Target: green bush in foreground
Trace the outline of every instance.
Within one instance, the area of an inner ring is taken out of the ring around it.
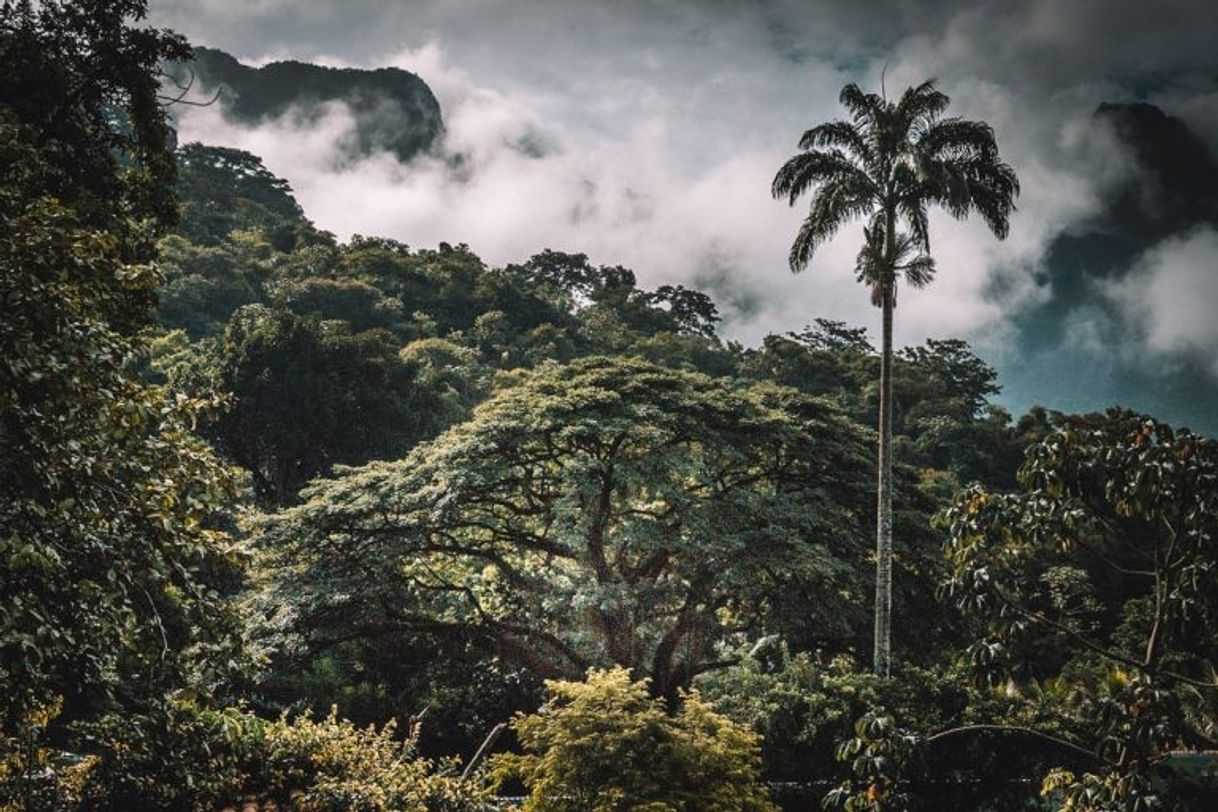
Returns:
[[[460,778],[460,765],[454,761],[433,762],[416,755],[417,728],[402,740],[394,723],[361,728],[332,714],[318,721],[308,717],[267,721],[239,709],[205,710],[188,701],[176,701],[148,716],[112,716],[90,725],[85,738],[95,751],[85,757],[52,751],[39,742],[58,712],[57,704],[29,716],[29,746],[11,748],[0,762],[0,812],[72,812],[140,809],[149,812],[211,812],[242,807],[247,801],[303,812],[477,812],[491,809],[482,776],[467,781]]]
[[[632,681],[628,670],[618,668],[589,671],[586,682],[547,681],[549,699],[537,715],[518,715],[511,723],[526,754],[504,754],[493,759],[492,774],[499,783],[517,777],[530,793],[523,812],[613,812],[617,810],[659,812],[770,812],[776,809],[760,781],[760,740],[756,735],[714,712],[696,692],[683,695],[680,709],[674,716],[666,713],[663,700],[650,696],[646,681]]]

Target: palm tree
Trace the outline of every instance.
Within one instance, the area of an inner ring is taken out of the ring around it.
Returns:
[[[1005,238],[1020,186],[1012,168],[1000,160],[992,128],[984,122],[942,116],[950,101],[931,80],[906,90],[898,102],[862,90],[854,83],[844,86],[839,99],[852,118],[824,123],[806,131],[799,143],[801,151],[781,166],[772,184],[773,195],[794,205],[805,192],[812,191],[811,205],[792,246],[788,260],[793,273],[805,268],[814,251],[848,223],[864,217],[864,243],[855,266],[860,281],[870,286],[872,302],[882,310],[878,476],[877,547],[874,670],[879,675],[888,675],[891,661],[892,554],[892,326],[898,277],[916,288],[928,284],[936,271],[930,253],[927,207],[937,204],[959,220],[976,211],[999,240]]]

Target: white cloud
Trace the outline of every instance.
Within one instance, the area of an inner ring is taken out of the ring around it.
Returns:
[[[520,260],[546,247],[588,252],[596,262],[627,264],[649,286],[675,281],[704,285],[720,302],[729,335],[752,343],[768,332],[795,329],[822,315],[876,328],[878,320],[851,273],[860,227],[850,227],[797,278],[786,270],[785,256],[802,212],[769,199],[768,184],[806,126],[842,114],[835,97],[851,78],[874,85],[885,63],[890,90],[939,74],[953,100],[952,112],[993,123],[1004,157],[1017,168],[1024,189],[1008,240],[998,243],[979,222],[958,223],[937,214],[931,223],[940,276],[927,291],[903,291],[896,323],[900,343],[947,335],[968,336],[996,355],[1014,351],[1010,317],[1054,294],[1037,282],[1045,251],[1055,237],[1093,214],[1106,186],[1129,169],[1119,150],[1089,120],[1096,103],[1114,96],[1107,74],[1130,67],[1121,49],[1071,48],[1071,37],[1089,27],[1112,39],[1105,12],[1088,0],[1061,17],[1046,0],[1015,9],[994,2],[931,7],[899,2],[885,15],[778,2],[757,5],[633,2],[619,6],[567,3],[534,5],[528,14],[505,2],[395,4],[361,0],[361,15],[343,17],[332,3],[317,3],[307,19],[279,19],[277,26],[235,31],[220,25],[229,8],[212,2],[188,15],[177,0],[158,0],[162,20],[180,24],[205,43],[233,49],[249,62],[286,55],[340,65],[393,65],[417,72],[438,95],[448,128],[444,152],[463,155],[463,167],[432,155],[402,166],[383,154],[353,164],[337,161],[333,146],[349,134],[352,118],[340,104],[307,130],[286,118],[250,130],[232,126],[213,109],[185,111],[183,137],[239,146],[262,155],[271,169],[290,180],[309,216],[344,237],[354,232],[394,236],[418,246],[464,241],[493,265]],[[274,11],[277,0],[259,0],[260,13]]]
[[[785,255],[807,203],[790,208],[769,198],[768,183],[805,125],[840,114],[835,94],[846,78],[824,66],[808,71],[818,92],[817,108],[798,118],[782,106],[764,112],[749,90],[763,84],[760,69],[724,70],[686,88],[641,76],[582,77],[580,95],[592,101],[573,112],[570,88],[547,90],[479,79],[453,61],[439,42],[432,41],[381,61],[420,73],[441,100],[447,131],[443,155],[423,156],[403,166],[384,154],[353,163],[339,161],[335,150],[350,134],[355,122],[342,104],[331,104],[325,116],[303,128],[292,114],[258,127],[240,127],[224,120],[217,108],[187,109],[179,122],[182,138],[237,146],[263,156],[271,170],[289,179],[308,215],[343,238],[355,233],[393,236],[414,245],[466,241],[493,266],[521,260],[545,247],[589,253],[595,261],[632,267],[647,286],[673,282],[703,284],[719,299],[731,336],[754,343],[768,332],[796,329],[819,315],[875,326],[876,318],[852,272],[860,226],[849,227],[797,278],[787,272]],[[1021,153],[1025,192],[1008,241],[999,243],[978,222],[958,223],[943,215],[933,217],[934,245],[942,275],[929,290],[903,293],[897,322],[899,341],[916,342],[929,336],[972,335],[1000,342],[1008,312],[1044,295],[1031,280],[1046,245],[1063,225],[1090,211],[1095,195],[1082,175],[1048,165],[1029,146]],[[1001,87],[960,86],[967,113],[986,115],[1005,126],[1015,101]],[[524,144],[540,145],[541,154],[531,153]],[[462,155],[460,167],[447,158]]]
[[[1180,360],[1181,356],[1198,359],[1206,363],[1214,375],[1218,377],[1218,321],[1215,317],[1214,303],[1218,301],[1218,231],[1206,227],[1164,241],[1145,253],[1132,272],[1124,278],[1107,286],[1106,293],[1140,332],[1131,338],[1161,366]]]

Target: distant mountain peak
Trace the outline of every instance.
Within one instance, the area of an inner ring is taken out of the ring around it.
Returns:
[[[205,91],[220,90],[220,103],[227,118],[250,126],[291,113],[307,120],[320,118],[327,103],[339,101],[347,105],[356,121],[353,143],[343,145],[350,158],[364,157],[379,151],[388,151],[404,162],[431,148],[444,133],[440,106],[427,84],[415,74],[398,68],[363,69],[326,67],[298,61],[278,61],[256,68],[243,64],[223,50],[197,46],[193,63],[177,68],[179,74],[194,70],[198,87]]]
[[[1140,211],[1124,211],[1122,220],[1131,221],[1137,217],[1148,218],[1156,231],[1178,230],[1196,222],[1215,222],[1218,215],[1218,161],[1203,140],[1182,121],[1148,102],[1102,103],[1095,109],[1095,118],[1111,127],[1118,138],[1130,151],[1140,171],[1140,176],[1126,193],[1131,198],[1137,193],[1141,198]],[[1134,222],[1122,222],[1125,227],[1136,226]],[[1130,200],[1117,202],[1128,207]]]

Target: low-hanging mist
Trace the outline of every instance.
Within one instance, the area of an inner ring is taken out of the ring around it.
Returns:
[[[819,315],[873,327],[878,320],[852,275],[861,226],[848,228],[797,278],[786,270],[786,252],[803,212],[770,199],[769,182],[805,127],[842,114],[835,97],[847,80],[895,91],[934,74],[954,101],[949,113],[991,122],[1005,158],[1019,174],[1024,189],[1008,240],[996,243],[979,223],[957,223],[940,213],[932,220],[932,245],[941,273],[929,290],[903,292],[896,319],[900,344],[947,336],[967,337],[1002,370],[1013,409],[1040,402],[1065,408],[1103,408],[1109,399],[1163,411],[1143,387],[1121,386],[1131,368],[1152,380],[1175,369],[1163,361],[1193,356],[1208,339],[1203,325],[1180,324],[1168,345],[1147,328],[1145,308],[1115,305],[1112,291],[1094,285],[1094,303],[1057,286],[1045,259],[1057,238],[1087,229],[1102,212],[1111,191],[1138,171],[1128,150],[1091,113],[1104,101],[1144,97],[1179,115],[1204,137],[1204,112],[1214,91],[1212,57],[1184,30],[1174,51],[1162,52],[1145,29],[1127,40],[1154,52],[1158,71],[1152,83],[1123,49],[1079,55],[1065,47],[1091,25],[1090,42],[1121,33],[1097,22],[1111,11],[1087,2],[1060,16],[1040,2],[1016,13],[990,5],[942,9],[929,16],[890,14],[887,24],[845,16],[841,22],[785,4],[762,4],[747,13],[721,4],[627,5],[612,13],[589,5],[556,6],[531,16],[531,28],[498,3],[479,4],[480,13],[456,13],[438,3],[408,9],[368,2],[358,20],[320,5],[293,23],[269,32],[259,21],[274,8],[249,7],[239,36],[209,23],[235,11],[221,2],[190,18],[172,2],[163,2],[157,17],[255,64],[289,57],[338,66],[396,66],[416,72],[435,92],[444,115],[445,137],[431,152],[404,163],[385,152],[357,160],[343,159],[342,145],[351,141],[355,119],[342,102],[331,102],[320,119],[286,115],[253,128],[227,121],[218,107],[184,109],[178,118],[182,139],[235,145],[263,156],[269,168],[289,180],[310,218],[344,238],[356,233],[392,236],[413,245],[466,242],[491,265],[519,261],[545,247],[589,253],[595,261],[632,267],[644,284],[685,283],[710,292],[724,313],[724,335],[752,344],[768,333],[797,329]],[[1086,341],[1083,327],[1062,332],[1060,352],[1032,351],[1039,310],[1052,302],[1082,326],[1099,306],[1108,327],[1132,347],[1115,356],[1104,343]],[[1082,392],[1071,391],[1059,360],[1068,355],[1105,381]],[[1161,273],[1157,296],[1190,296],[1196,275]],[[1165,411],[1196,423],[1209,395],[1203,392]],[[1116,276],[1133,279],[1166,251],[1148,243],[1146,258],[1130,261]],[[1169,15],[1156,15],[1146,27],[1175,27]],[[368,33],[356,52],[351,27]]]

